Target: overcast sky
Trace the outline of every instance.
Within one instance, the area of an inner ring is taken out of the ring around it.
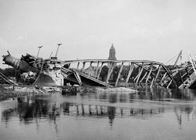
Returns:
[[[196,48],[196,0],[0,0],[0,55],[6,54],[8,49],[12,55],[16,57],[29,53],[36,56],[38,50],[38,46],[43,46],[40,52],[40,56],[44,58],[48,58],[52,52],[54,57],[58,43],[62,43],[59,49],[58,57],[62,60],[79,59],[107,59],[109,54],[109,50],[112,44],[116,50],[116,57],[120,60],[126,59],[133,60],[153,60],[165,63],[178,54],[183,49],[183,59],[187,61],[187,51],[189,51],[195,60]],[[0,59],[0,67],[2,67],[2,59]]]

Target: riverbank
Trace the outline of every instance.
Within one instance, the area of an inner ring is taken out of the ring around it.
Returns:
[[[18,86],[12,85],[0,85],[0,101],[5,100],[9,98],[31,95],[42,95],[57,91],[60,92],[62,91],[62,94],[75,95],[78,93],[80,94],[89,93],[134,93],[138,91],[136,90],[131,88],[119,87],[111,88],[101,87],[83,86],[74,87],[74,86],[55,87],[42,87],[30,86],[22,85]]]
[[[41,95],[46,93],[47,92],[43,90],[43,89],[31,86],[32,87],[28,86],[24,87],[26,86],[21,87],[23,86],[16,86],[4,85],[0,85],[0,101],[5,100],[9,98],[20,97],[20,96],[35,95]]]

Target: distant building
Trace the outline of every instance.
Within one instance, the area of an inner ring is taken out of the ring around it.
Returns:
[[[108,60],[117,60],[116,57],[116,52],[114,47],[113,44],[112,45],[109,51],[109,55]],[[109,70],[112,66],[113,68],[117,66],[116,63],[111,64],[110,62],[108,65]],[[110,76],[110,80],[113,80],[114,78],[113,72]]]
[[[113,44],[112,45],[109,52],[109,56],[108,60],[117,60],[116,57],[116,52],[114,47]]]

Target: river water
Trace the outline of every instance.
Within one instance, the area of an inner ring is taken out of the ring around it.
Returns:
[[[157,89],[141,89],[136,93],[111,92],[105,93],[79,93],[76,95],[63,95],[59,92],[53,93],[49,93],[48,95],[30,96],[15,98],[0,102],[0,140],[186,140],[196,140],[196,91],[192,90],[170,90],[155,88]]]

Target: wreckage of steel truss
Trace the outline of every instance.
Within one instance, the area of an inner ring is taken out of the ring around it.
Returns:
[[[33,85],[46,86],[54,86],[75,85],[73,84],[84,86],[93,86],[116,87],[122,86],[127,87],[141,87],[147,86],[151,87],[155,86],[159,86],[167,88],[196,88],[196,83],[195,66],[195,62],[187,62],[181,65],[167,66],[161,63],[155,61],[141,60],[113,60],[95,59],[73,60],[65,61],[61,61],[56,59],[44,59],[35,57],[29,54],[23,56],[19,59],[15,58],[8,52],[8,55],[3,56],[3,61],[7,64],[21,71],[21,76],[26,74],[27,80],[30,75],[34,78]],[[34,73],[33,77],[29,72]]]

